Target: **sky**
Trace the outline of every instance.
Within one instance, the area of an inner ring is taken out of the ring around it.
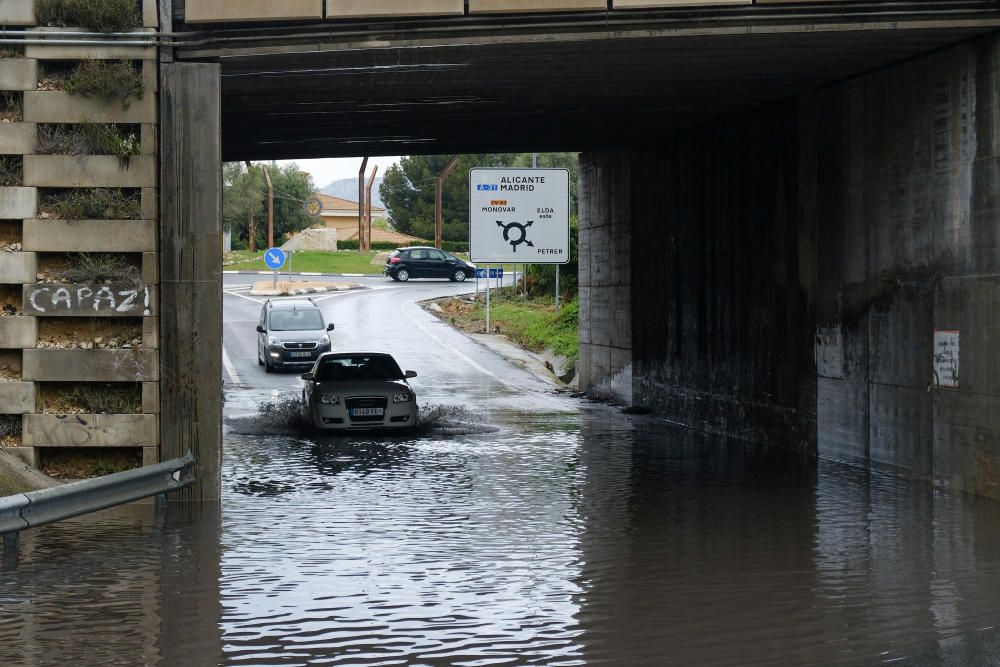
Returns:
[[[283,164],[293,162],[297,164],[301,170],[310,173],[317,189],[323,188],[332,181],[345,178],[357,178],[361,163],[363,158],[357,157],[355,158],[332,158],[279,161]],[[387,168],[400,160],[400,156],[369,157],[367,168],[367,175],[370,176],[373,166],[378,165],[378,176],[384,175]]]

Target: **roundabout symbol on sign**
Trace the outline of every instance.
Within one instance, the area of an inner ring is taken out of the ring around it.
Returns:
[[[512,250],[515,254],[517,246],[523,243],[530,247],[534,247],[533,243],[527,239],[527,228],[533,224],[533,221],[528,221],[524,224],[516,222],[512,222],[506,224],[501,221],[497,221],[497,225],[503,229],[503,236],[505,241],[509,242],[512,247]],[[518,234],[511,234],[511,229],[516,229]],[[517,238],[512,239],[511,236],[516,236]]]

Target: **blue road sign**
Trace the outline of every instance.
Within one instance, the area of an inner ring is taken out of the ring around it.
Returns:
[[[274,247],[268,249],[264,254],[264,261],[268,268],[276,270],[282,267],[286,260],[286,255],[282,249]]]
[[[503,267],[499,268],[489,268],[488,270],[485,268],[476,268],[476,277],[479,278],[484,279],[488,277],[491,278],[503,278]]]

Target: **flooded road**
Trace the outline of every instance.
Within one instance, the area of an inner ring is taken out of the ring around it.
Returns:
[[[320,302],[337,325],[335,345],[341,349],[374,340],[420,374],[413,383],[423,408],[441,405],[446,427],[404,437],[320,437],[283,426],[256,429],[248,414],[298,388],[296,375],[265,375],[248,353],[244,320],[255,320],[255,306],[244,296],[226,296],[226,350],[239,379],[228,378],[222,507],[125,508],[24,533],[20,562],[0,572],[0,665],[504,665],[877,665],[1000,665],[1000,505],[699,434],[560,394],[435,321],[411,302],[449,284],[414,284]]]

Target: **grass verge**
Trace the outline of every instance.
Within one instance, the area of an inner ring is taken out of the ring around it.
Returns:
[[[381,275],[384,264],[370,264],[376,252],[338,251],[334,252],[304,251],[293,253],[291,268],[293,272],[350,273],[373,275]],[[250,253],[246,251],[227,253],[223,262],[225,270],[237,270],[264,271],[268,269],[263,260],[263,252]],[[287,272],[289,267],[286,259],[286,263],[281,270]]]
[[[579,355],[578,300],[574,299],[566,304],[557,312],[551,298],[524,300],[505,287],[501,299],[491,302],[491,326],[495,333],[503,334],[524,348],[536,352],[548,349],[567,358],[567,367],[574,367]],[[438,301],[442,311],[439,315],[453,326],[472,333],[481,333],[485,331],[485,318],[486,314],[484,297],[481,293],[476,300],[456,298]]]

